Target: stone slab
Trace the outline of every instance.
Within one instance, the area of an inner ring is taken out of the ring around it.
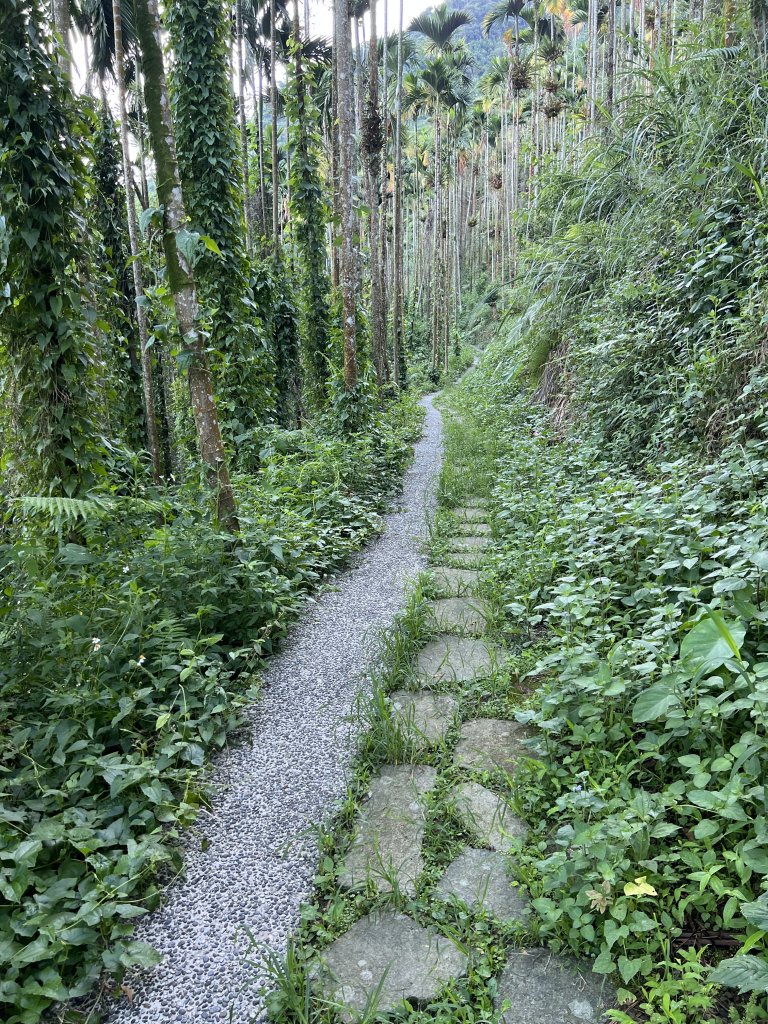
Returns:
[[[444,554],[447,560],[460,566],[478,567],[484,560],[484,552],[480,550],[467,550],[457,551],[449,550]]]
[[[484,551],[491,545],[491,538],[487,536],[468,535],[470,536],[455,536],[448,538],[448,545],[447,550],[451,552],[478,551]]]
[[[433,623],[438,629],[473,634],[482,634],[487,626],[487,608],[484,603],[476,598],[456,597],[451,597],[434,600],[429,603],[429,616]]]
[[[453,792],[456,810],[470,830],[475,833],[483,844],[493,850],[505,852],[525,841],[528,830],[525,822],[514,814],[505,800],[500,796],[477,783],[469,782],[457,786]]]
[[[415,881],[425,866],[421,850],[425,827],[425,796],[434,788],[437,772],[430,766],[384,766],[371,781],[369,795],[359,814],[355,837],[345,859],[340,875],[340,885],[346,889],[364,887],[370,879],[381,892],[393,891],[393,879],[400,890],[411,895],[415,893]]]
[[[496,1008],[500,1009],[506,1001],[510,1005],[501,1018],[507,1024],[598,1024],[603,1018],[603,1012],[615,1005],[616,992],[603,977],[592,973],[589,964],[558,956],[546,949],[518,949],[512,953],[500,977]]]
[[[419,748],[429,747],[442,742],[455,719],[458,709],[458,702],[448,695],[435,695],[427,692],[415,693],[401,690],[393,692],[388,696],[393,708],[392,718],[398,723],[403,734],[411,738]]]
[[[434,585],[440,594],[447,596],[461,596],[469,594],[476,590],[480,575],[479,570],[441,566],[430,568],[430,574]]]
[[[485,520],[486,512],[484,505],[472,505],[474,506],[465,505],[454,509],[453,512],[458,519],[462,519],[469,522],[481,522]]]
[[[509,924],[515,923],[524,924],[530,915],[529,901],[519,887],[512,884],[508,875],[505,856],[499,852],[467,847],[447,869],[435,890],[440,896],[456,896],[472,908],[480,906],[501,922]]]
[[[481,771],[491,771],[497,768],[512,773],[517,759],[521,756],[531,757],[531,751],[521,742],[530,735],[526,727],[516,722],[500,719],[485,718],[472,720],[462,724],[459,740],[454,752],[454,764],[460,767]]]
[[[455,636],[451,634],[443,634],[429,641],[419,653],[414,666],[417,677],[425,681],[438,682],[464,682],[490,675],[502,659],[502,651],[476,638]]]
[[[394,1010],[405,1000],[420,1007],[432,1001],[448,981],[465,973],[468,961],[452,941],[422,927],[405,914],[389,911],[373,913],[357,921],[346,934],[333,942],[320,956],[321,987],[325,998],[342,1006],[341,1014],[345,1020],[355,1020],[367,1006],[369,998],[377,994],[375,1009],[381,1014]]]
[[[490,536],[491,532],[491,527],[487,523],[474,521],[468,522],[460,522],[457,525],[456,532],[460,535]]]

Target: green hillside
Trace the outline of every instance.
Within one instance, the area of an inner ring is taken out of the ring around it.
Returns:
[[[476,59],[476,77],[481,77],[487,69],[491,59],[495,55],[505,52],[505,48],[501,38],[504,30],[503,25],[495,26],[487,37],[482,34],[482,20],[486,13],[492,5],[486,0],[449,0],[448,5],[449,10],[462,10],[467,12],[472,20],[470,24],[456,33],[457,38],[464,38]]]

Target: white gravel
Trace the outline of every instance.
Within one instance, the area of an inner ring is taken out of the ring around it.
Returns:
[[[186,878],[170,889],[164,907],[140,921],[136,937],[150,943],[163,954],[163,963],[132,981],[133,1001],[121,1000],[108,1016],[109,1024],[225,1024],[264,1020],[259,991],[265,980],[244,958],[246,928],[257,942],[281,951],[296,924],[299,906],[310,894],[317,856],[313,828],[345,793],[351,750],[349,715],[370,658],[374,631],[387,625],[403,604],[406,581],[425,564],[421,551],[426,513],[433,507],[437,474],[441,460],[441,419],[427,397],[425,429],[396,509],[385,517],[385,532],[356,557],[351,567],[307,609],[280,653],[266,664],[264,695],[251,714],[252,740],[228,752],[215,766],[213,781],[219,792],[211,814],[202,814],[185,849]],[[201,852],[201,836],[207,841],[207,852]]]

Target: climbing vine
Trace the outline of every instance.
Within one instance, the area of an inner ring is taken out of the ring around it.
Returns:
[[[55,59],[36,0],[9,0],[5,8],[0,57],[0,169],[0,232],[3,236],[4,285],[0,291],[0,333],[8,357],[3,369],[5,390],[13,395],[13,439],[2,455],[5,469],[22,489],[74,495],[87,491],[99,475],[97,433],[92,417],[94,372],[93,307],[84,274],[89,261],[88,230],[82,211],[86,209],[92,124],[76,103]]]
[[[290,220],[291,236],[296,248],[301,291],[300,323],[305,389],[309,402],[316,408],[321,407],[327,399],[327,387],[330,371],[329,280],[326,255],[326,230],[329,214],[319,173],[320,153],[319,114],[306,85],[306,78],[302,66],[300,42],[295,37],[289,44],[292,60],[284,94],[291,152],[290,179]]]
[[[146,443],[144,406],[142,399],[141,367],[135,325],[135,298],[129,256],[125,193],[121,179],[119,142],[114,122],[109,111],[103,108],[99,111],[93,139],[94,159],[93,171],[94,183],[93,218],[98,231],[101,255],[100,307],[102,318],[110,327],[104,338],[105,360],[110,379],[109,405],[117,407],[117,421],[124,426],[126,440],[134,450],[141,450]]]
[[[235,133],[232,98],[227,74],[228,60],[227,31],[222,5],[216,0],[174,0],[168,7],[166,21],[175,57],[171,77],[171,86],[179,168],[191,229],[214,240],[216,246],[201,252],[196,267],[201,309],[216,356],[217,397],[224,429],[230,442],[241,447],[274,411],[274,367],[263,317],[249,286],[249,261],[244,246],[245,232],[242,203],[238,189],[240,161]]]

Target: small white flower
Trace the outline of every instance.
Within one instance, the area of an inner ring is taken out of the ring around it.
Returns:
[[[124,566],[122,571],[124,575],[125,574],[128,574],[130,571],[130,569],[128,565]]]
[[[101,650],[101,642],[100,638],[96,637],[91,637],[91,647],[94,652]]]
[[[140,654],[137,660],[137,664],[140,666],[143,665],[146,660],[146,656],[144,654]]]

